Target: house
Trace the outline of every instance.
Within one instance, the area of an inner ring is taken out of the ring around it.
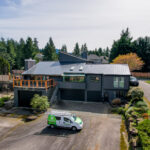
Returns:
[[[124,64],[89,64],[87,60],[79,57],[68,54],[64,52],[60,52],[59,57],[59,61],[46,61],[40,62],[34,65],[33,60],[26,60],[26,66],[30,66],[22,75],[22,79],[19,80],[17,79],[13,81],[14,86],[15,100],[15,106],[29,106],[30,101],[34,94],[44,95],[48,96],[51,101],[54,97],[60,100],[88,101],[92,102],[111,101],[117,97],[121,98],[125,96],[125,95],[129,89],[129,85],[130,71],[128,65]]]
[[[108,57],[106,56],[98,56],[94,54],[91,54],[87,56],[87,60],[92,63],[97,64],[108,64]]]

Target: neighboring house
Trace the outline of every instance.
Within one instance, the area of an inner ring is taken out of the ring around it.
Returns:
[[[108,64],[109,63],[108,58],[107,56],[98,56],[94,54],[91,54],[87,56],[87,60],[91,63],[98,64]]]
[[[123,98],[129,89],[129,85],[130,71],[128,65],[124,64],[89,64],[86,59],[80,58],[60,51],[59,57],[59,61],[46,61],[40,62],[33,66],[27,65],[31,67],[22,74],[23,78],[21,81],[15,80],[14,81],[15,102],[16,106],[29,106],[30,101],[35,93],[42,95],[46,95],[50,98],[55,97],[60,100],[88,101],[94,101],[99,102],[107,100],[111,102],[114,98],[118,97]],[[33,61],[31,60],[25,62],[30,64]],[[53,87],[56,85],[55,89]]]

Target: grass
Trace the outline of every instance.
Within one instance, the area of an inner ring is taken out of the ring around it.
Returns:
[[[120,135],[121,133],[120,138],[120,150],[128,150],[128,146],[127,133],[125,125],[124,120],[122,120],[120,130]]]
[[[145,82],[149,84],[150,84],[150,80],[146,80]]]

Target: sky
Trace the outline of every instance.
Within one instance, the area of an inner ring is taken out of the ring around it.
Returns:
[[[150,36],[150,0],[0,0],[0,37],[9,38],[13,38],[18,41],[21,37],[25,39],[29,36],[33,38],[35,37],[38,39],[40,48],[44,47],[50,37],[52,37],[55,44],[55,47],[59,49],[65,43],[69,52],[73,50],[75,43],[78,42],[80,46],[85,43],[87,43],[88,49],[91,50],[101,47],[104,48],[112,46],[113,41],[118,39],[122,30],[128,27],[134,39],[136,39],[141,36]]]

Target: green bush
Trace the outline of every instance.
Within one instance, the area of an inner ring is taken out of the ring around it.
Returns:
[[[37,110],[41,112],[44,111],[48,110],[47,109],[50,105],[48,101],[48,100],[47,96],[40,96],[37,94],[35,94],[31,101],[30,106],[31,104],[32,108]]]
[[[142,150],[150,150],[150,120],[146,120],[142,121],[140,124],[139,122],[138,128],[138,132],[140,140],[140,142],[142,146]]]
[[[135,104],[136,107],[147,107],[147,104],[143,101],[137,101]]]
[[[125,108],[121,107],[117,107],[119,108],[112,108],[111,112],[118,114],[120,114],[124,115],[125,113]]]
[[[3,99],[0,98],[0,107],[3,107],[4,106],[4,102]]]
[[[128,99],[129,97],[132,101],[133,102],[142,100],[142,99],[144,95],[144,94],[143,90],[139,87],[132,87],[128,92],[127,97],[128,95]]]

